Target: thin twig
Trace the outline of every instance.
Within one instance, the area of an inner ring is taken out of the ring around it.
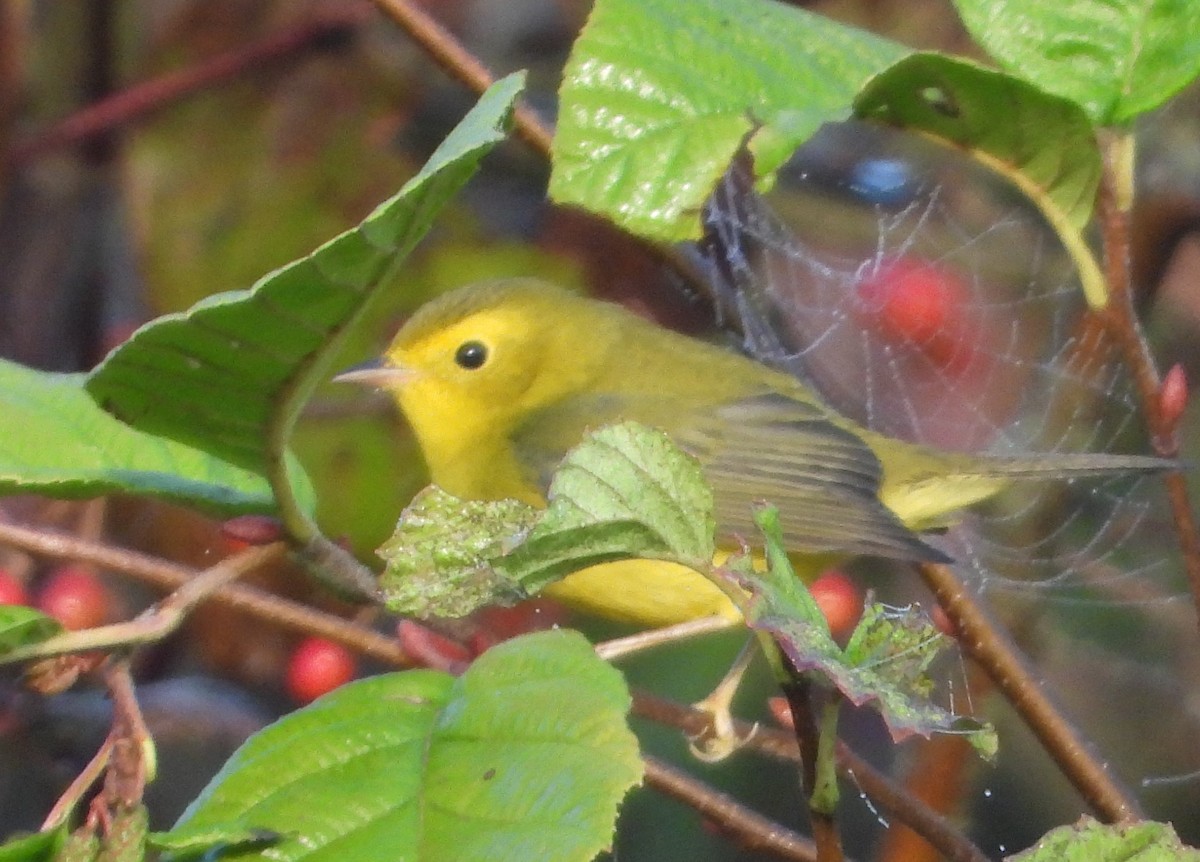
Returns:
[[[113,750],[113,740],[111,735],[105,739],[100,748],[83,770],[77,775],[59,798],[42,824],[40,831],[45,832],[58,827],[67,821],[82,798],[103,774],[107,768]]]
[[[662,645],[675,643],[698,636],[726,630],[739,624],[725,617],[715,616],[707,616],[660,628],[652,629],[622,637],[600,642],[595,645],[596,654],[606,661],[616,661],[633,654]]]
[[[135,620],[61,634],[40,642],[8,651],[0,656],[0,665],[96,650],[108,650],[160,641],[173,632],[183,623],[191,609],[223,586],[281,557],[285,549],[282,542],[266,546],[248,548],[203,571],[183,584],[160,603],[139,615]]]
[[[319,636],[339,642],[366,656],[402,667],[411,666],[411,662],[395,640],[347,620],[245,585],[231,584],[216,590],[211,597],[212,601],[240,610],[286,629]],[[135,552],[116,548],[57,533],[0,522],[0,542],[43,556],[89,562],[115,573],[127,575],[166,590],[175,590],[197,576],[196,570]]]
[[[919,568],[923,579],[959,633],[959,640],[1034,733],[1048,753],[1092,809],[1106,822],[1127,823],[1141,818],[1140,806],[1133,794],[1110,773],[1079,732],[1047,694],[1017,647],[949,566],[922,563]]]
[[[856,754],[840,742],[835,752],[839,770],[872,800],[873,804],[890,818],[903,823],[920,835],[952,862],[988,862],[987,855],[958,830],[952,822]],[[697,734],[706,727],[711,717],[692,708],[644,691],[634,690],[633,714],[658,723],[678,728],[685,734]],[[794,736],[780,729],[754,725],[743,721],[735,721],[734,726],[739,735],[747,738],[744,747],[773,758],[794,763],[799,762],[799,753]]]
[[[405,0],[372,0],[377,8],[410,35],[442,68],[476,94],[481,94],[495,82],[495,75],[437,21],[416,5]],[[514,112],[514,123],[518,136],[548,161],[550,156],[552,133],[547,125],[526,105],[519,103]]]
[[[1103,243],[1105,276],[1108,284],[1109,301],[1100,318],[1131,372],[1151,441],[1157,453],[1172,458],[1178,455],[1178,429],[1164,416],[1161,400],[1161,379],[1135,309],[1131,270],[1131,214],[1128,203],[1132,195],[1130,169],[1126,162],[1132,160],[1125,148],[1132,146],[1131,140],[1121,136],[1104,141],[1105,166],[1097,199],[1097,210]],[[1163,476],[1183,560],[1200,626],[1200,538],[1185,478],[1181,471],[1174,471]]]
[[[806,838],[766,818],[743,805],[734,798],[707,785],[675,766],[650,755],[644,755],[646,781],[649,786],[667,795],[684,802],[719,825],[720,829],[748,850],[772,854],[778,858],[800,862],[817,862],[816,846]]]
[[[260,71],[268,65],[306,53],[356,29],[370,15],[370,8],[364,4],[353,3],[291,28],[281,30],[247,46],[224,53],[193,66],[134,85],[85,107],[32,138],[14,144],[8,154],[9,165],[19,165],[58,149],[84,142],[146,117],[187,97],[240,77],[250,71]]]
[[[154,777],[153,744],[135,693],[128,655],[107,663],[103,672],[113,705],[113,724],[109,735],[113,742],[112,754],[107,771],[104,794],[110,807],[132,807],[141,803],[145,784]]]

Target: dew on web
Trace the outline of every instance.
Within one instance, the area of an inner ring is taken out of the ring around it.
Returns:
[[[947,676],[945,683],[946,693],[949,711],[954,714],[970,716],[976,714],[976,707],[970,686],[967,682],[968,676],[965,657],[960,646],[955,642],[953,653],[954,660],[957,664],[956,673]],[[958,694],[961,688],[962,694]]]
[[[1186,773],[1175,775],[1167,775],[1149,776],[1142,779],[1139,786],[1147,789],[1161,787],[1167,787],[1185,784],[1200,782],[1200,770],[1193,770]]]
[[[884,829],[890,828],[890,822],[878,808],[874,804],[867,793],[861,787],[853,770],[847,770],[845,775],[855,786],[857,790],[857,797],[874,818],[877,823]]]

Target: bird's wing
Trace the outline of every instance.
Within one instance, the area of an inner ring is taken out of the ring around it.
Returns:
[[[907,560],[948,561],[946,556],[921,540],[878,500],[883,471],[876,455],[862,439],[830,422],[820,407],[773,392],[724,404],[679,426],[673,435],[678,444],[698,458],[715,493],[717,522],[723,535],[755,536],[753,517],[754,506],[765,502],[778,506],[785,542],[790,550],[872,555]]]
[[[578,442],[587,430],[627,419],[664,429],[683,448],[699,460],[716,497],[716,517],[722,537],[752,540],[758,533],[752,517],[756,504],[769,503],[779,507],[785,541],[790,550],[871,555],[910,560],[947,561],[945,555],[923,542],[877,499],[882,477],[879,460],[863,440],[831,423],[819,407],[772,392],[698,410],[671,403],[670,399],[629,397],[589,393],[576,396],[530,417],[513,438],[518,457],[543,489],[566,451]]]
[[[554,471],[569,450],[579,444],[588,431],[626,420],[638,421],[650,426],[661,427],[661,423],[652,415],[648,415],[651,405],[640,399],[630,399],[624,396],[588,392],[578,393],[555,402],[552,406],[531,412],[512,436],[512,441],[518,462],[522,465],[531,481],[544,491],[549,487]]]

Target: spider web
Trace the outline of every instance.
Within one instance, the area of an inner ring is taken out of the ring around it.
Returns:
[[[746,164],[731,167],[704,211],[707,238],[696,249],[713,283],[720,312],[743,334],[744,350],[803,379],[840,413],[891,436],[943,449],[1002,454],[1033,452],[1149,452],[1129,376],[1086,308],[1069,260],[1036,212],[1014,193],[973,165],[884,131],[850,123],[828,129],[798,153],[781,174],[771,202],[756,193]],[[935,540],[981,592],[1003,591],[1071,602],[1172,602],[1185,599],[1158,478],[1115,474],[1110,478],[1020,484],[985,506],[968,512],[960,524]],[[902,279],[933,284],[916,303],[917,327],[938,326],[937,334],[897,332],[881,294]],[[863,181],[864,167],[893,175],[894,184],[881,190]]]
[[[757,194],[748,162],[734,163],[703,210],[705,237],[693,250],[711,284],[722,324],[741,333],[744,351],[799,376],[839,412],[876,431],[937,448],[998,454],[1079,452],[1142,453],[1150,452],[1129,374],[1087,309],[1071,262],[1040,215],[1022,196],[967,159],[901,133],[851,123],[827,128],[796,154],[767,196]],[[1044,678],[1090,735],[1112,741],[1104,753],[1131,784],[1142,777],[1152,806],[1158,782],[1195,769],[1196,719],[1183,703],[1199,678],[1195,619],[1160,478],[1115,474],[1111,477],[1022,483],[963,516],[947,533],[928,539],[953,558],[959,575],[998,611],[1037,661]],[[937,334],[906,335],[887,323],[886,287],[911,270],[939,276],[942,315]],[[1147,750],[1145,721],[1178,743]],[[1200,792],[1200,776],[1184,792],[1191,806]],[[1120,692],[1121,710],[1112,710],[1114,692]]]

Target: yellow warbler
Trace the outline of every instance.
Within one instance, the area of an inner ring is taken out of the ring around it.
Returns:
[[[587,430],[627,418],[660,428],[699,460],[715,495],[720,535],[753,537],[752,506],[765,500],[779,507],[787,546],[808,575],[845,556],[865,554],[908,560],[945,559],[916,533],[948,525],[957,511],[995,495],[1014,479],[1063,477],[1119,471],[1164,469],[1171,463],[1150,457],[1093,454],[990,457],[938,451],[876,434],[837,414],[795,378],[723,349],[665,330],[615,305],[585,298],[531,278],[473,285],[441,296],[421,308],[399,331],[378,367],[351,371],[338,379],[380,386],[393,396],[415,432],[435,484],[464,499],[517,499],[540,507],[553,468]],[[710,614],[739,616],[729,599],[706,578],[684,567],[647,560],[599,565],[570,575],[546,591],[583,610],[648,626],[667,625]]]

